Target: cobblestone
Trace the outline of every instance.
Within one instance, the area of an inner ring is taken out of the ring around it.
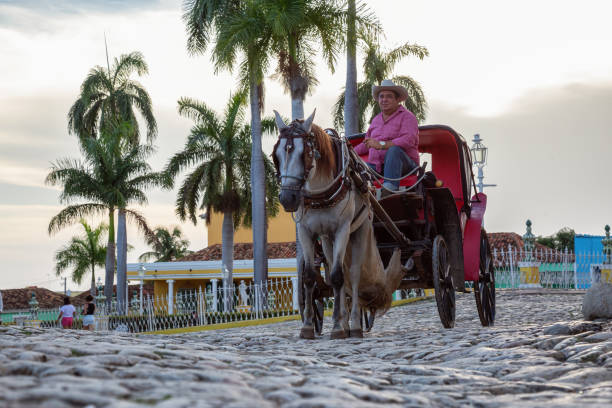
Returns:
[[[157,407],[393,407],[464,406],[487,407],[593,406],[609,407],[612,399],[612,320],[581,321],[581,295],[564,293],[524,294],[517,292],[498,293],[496,326],[481,328],[472,294],[458,294],[456,328],[443,329],[438,319],[435,301],[426,301],[395,308],[376,320],[374,330],[363,339],[329,340],[330,321],[326,318],[324,329],[327,336],[311,341],[298,339],[299,322],[175,335],[140,335],[0,327],[0,407],[108,407],[131,408],[149,405]]]

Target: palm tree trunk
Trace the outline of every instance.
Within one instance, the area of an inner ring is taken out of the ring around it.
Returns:
[[[92,277],[91,280],[91,285],[90,292],[91,296],[95,297],[96,296],[95,277],[95,265],[92,261],[92,269],[91,273]]]
[[[266,225],[265,187],[264,166],[262,148],[262,135],[259,86],[253,74],[251,74],[250,85],[251,124],[252,142],[251,167],[252,211],[253,246],[254,258],[254,278],[256,283],[267,280]]]
[[[292,120],[297,119],[304,119],[304,109],[303,104],[304,100],[298,95],[294,95],[293,91],[292,93],[291,98],[292,99],[291,104],[292,102]]]
[[[291,96],[292,102],[292,120],[299,119],[303,119],[304,117],[303,98],[293,92]],[[298,227],[298,223],[296,223],[295,229],[296,235],[295,233],[296,250],[297,272],[299,277],[303,272],[303,262],[301,262],[303,256],[301,244],[299,240]]]
[[[233,266],[234,232],[233,215],[232,211],[225,211],[222,226],[222,269],[222,275],[224,278],[223,284],[224,292],[224,311],[230,311],[233,302],[231,302],[232,297],[233,279]]]
[[[109,208],[109,219],[108,242],[106,254],[105,269],[105,283],[104,294],[108,303],[109,305],[112,298],[115,272],[115,243],[114,230],[115,232],[114,223],[114,208]]]
[[[126,214],[125,209],[121,208],[118,213],[117,236],[117,301],[119,310],[123,311],[127,310],[126,307],[127,303],[126,292],[127,246],[126,237]]]
[[[347,69],[345,91],[344,116],[345,128],[345,135],[351,135],[359,132],[359,113],[357,91],[356,45],[357,41],[356,36],[355,23],[356,9],[355,0],[348,0],[348,8],[347,35]]]

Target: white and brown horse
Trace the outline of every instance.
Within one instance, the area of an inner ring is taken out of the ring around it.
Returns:
[[[339,149],[348,149],[344,143],[333,141],[332,137],[313,123],[315,112],[305,121],[295,120],[287,126],[275,110],[277,124],[280,134],[272,154],[281,186],[280,201],[286,211],[297,213],[298,233],[304,256],[305,265],[302,279],[305,289],[304,323],[300,334],[301,338],[314,339],[314,334],[312,298],[316,277],[314,267],[314,242],[320,237],[326,259],[331,267],[331,282],[335,297],[331,338],[362,337],[361,308],[384,310],[390,308],[392,292],[398,287],[404,273],[400,258],[400,253],[397,249],[385,270],[377,248],[372,225],[372,211],[367,197],[360,193],[351,181],[348,172],[348,151],[336,155]],[[346,292],[351,298],[350,322],[346,307]]]

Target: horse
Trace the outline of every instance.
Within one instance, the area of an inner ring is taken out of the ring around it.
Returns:
[[[304,321],[300,333],[300,338],[315,339],[314,333],[312,297],[317,273],[314,268],[314,246],[316,239],[320,238],[327,263],[331,266],[331,284],[334,294],[333,324],[330,338],[363,337],[361,322],[361,308],[385,312],[390,306],[393,292],[398,286],[406,270],[401,264],[401,252],[396,249],[385,270],[376,245],[372,222],[372,210],[368,197],[358,189],[351,179],[348,146],[338,138],[330,136],[327,132],[335,134],[333,130],[325,131],[313,123],[316,109],[307,120],[294,120],[288,126],[274,110],[279,136],[271,155],[281,187],[279,199],[286,211],[296,213],[298,234],[304,257],[304,267],[302,279],[305,291]],[[346,310],[346,296],[347,290],[351,298],[350,320]]]

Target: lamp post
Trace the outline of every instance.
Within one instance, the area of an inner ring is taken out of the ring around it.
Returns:
[[[146,272],[146,267],[141,262],[139,270],[140,284],[140,315],[144,314],[143,313],[143,283]]]
[[[474,143],[470,149],[472,154],[473,164],[475,166],[478,168],[478,184],[477,182],[478,191],[482,194],[484,187],[494,187],[498,185],[494,184],[483,184],[483,168],[487,163],[487,158],[488,148],[482,143],[483,139],[481,139],[479,134],[475,134],[473,141]]]
[[[103,293],[104,286],[102,282],[100,277],[98,277],[97,284],[97,294],[96,298],[97,302],[97,307],[100,308],[104,302],[105,298],[105,297]]]
[[[28,302],[30,307],[30,319],[32,320],[36,320],[38,319],[38,315],[39,303],[36,298],[35,294],[32,290],[31,295],[31,300]]]
[[[608,264],[612,264],[612,238],[610,238],[610,226],[606,224],[605,229],[605,238],[601,240],[603,247],[604,263]]]

